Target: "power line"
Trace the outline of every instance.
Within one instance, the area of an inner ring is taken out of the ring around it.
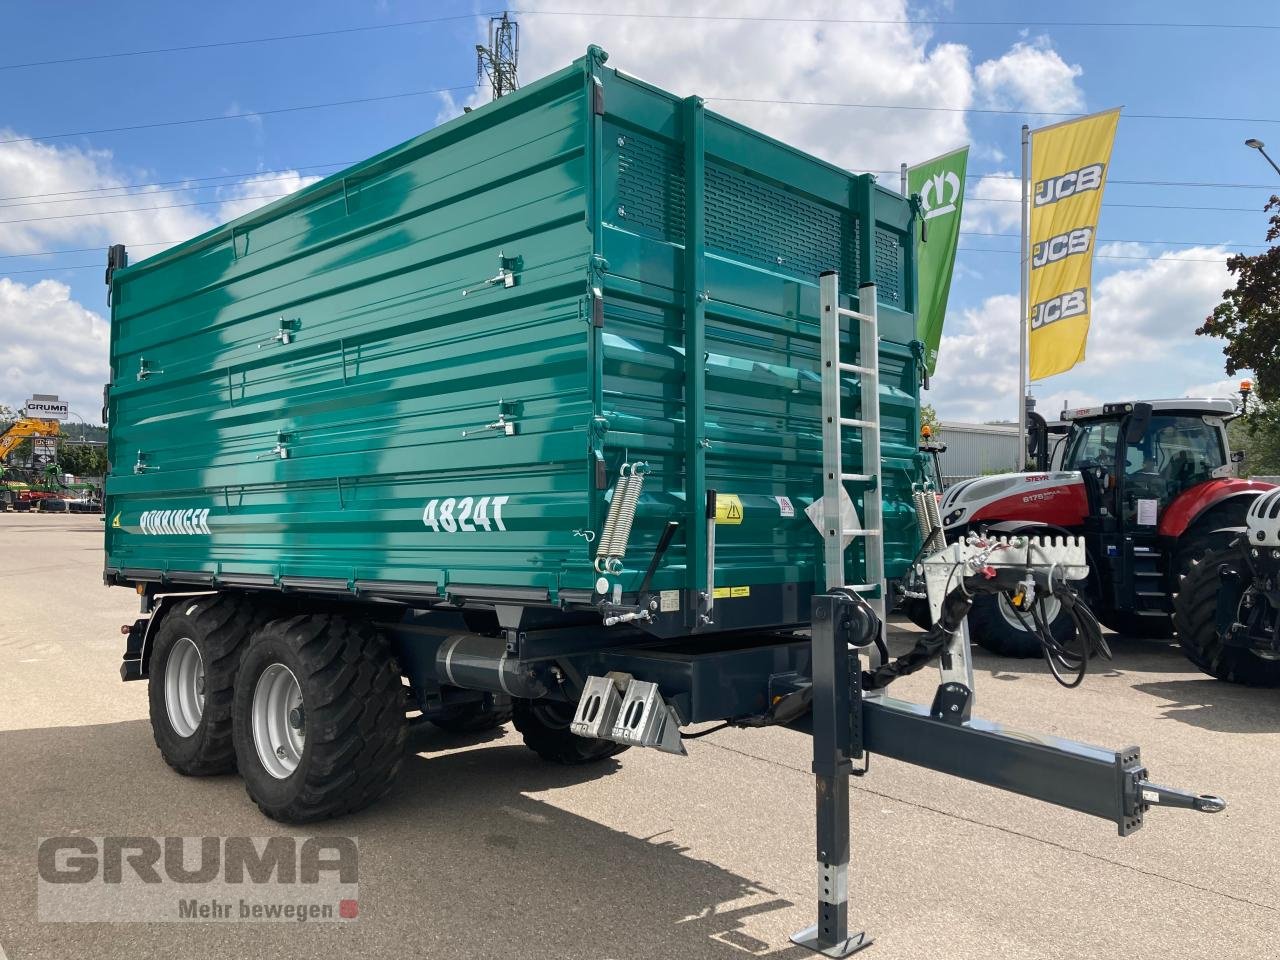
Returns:
[[[267,170],[257,170],[240,173],[142,183],[124,184],[74,190],[0,197],[0,204],[16,206],[25,204],[9,204],[7,201],[64,197],[75,194],[101,193],[110,190],[137,190],[181,184],[190,185],[179,188],[183,190],[205,189],[228,185],[209,183],[204,186],[194,185],[207,181],[229,179],[234,181],[261,177],[265,174],[287,174],[330,167],[343,167],[352,165],[360,161],[338,161],[334,162]],[[72,197],[72,199],[103,199],[103,197]],[[155,192],[178,192],[177,188]],[[268,182],[264,177],[257,182]],[[284,176],[276,179],[288,179]],[[46,202],[64,202],[50,200]]]
[[[914,111],[923,112],[968,113],[1029,117],[1036,116],[1070,118],[1084,117],[1089,114],[1074,112],[1046,111],[967,107],[951,107],[916,105],[896,105],[823,101],[712,96],[708,95],[702,98],[709,101],[797,106]],[[1280,124],[1280,118],[1255,118],[1137,113],[1125,111],[1123,115],[1126,120],[1135,119]]]
[[[1217,260],[1210,257],[1173,257],[1169,256],[1151,257],[1127,256],[1116,253],[1094,253],[1094,260],[1145,260],[1149,262],[1159,261],[1168,264],[1225,264],[1226,260]],[[955,247],[961,251],[972,251],[976,253],[1011,253],[1015,256],[1019,256],[1022,251],[1014,250],[1001,250],[995,247],[963,247]]]
[[[516,14],[530,16],[554,16],[662,19],[671,20],[850,25],[977,26],[997,26],[1051,28],[1071,28],[1263,30],[1278,30],[1280,25],[1270,24],[1157,22],[1107,21],[1073,21],[953,20],[937,18],[905,18],[779,17],[742,15],[660,14],[584,11],[511,10]],[[0,71],[88,62],[311,39],[396,29],[493,16],[494,11],[471,13],[298,33],[246,38],[127,51],[110,52],[14,63],[0,64]]]
[[[1247,207],[1194,206],[1167,204],[1139,204],[1105,201],[1104,208],[1116,207],[1120,208],[1223,212],[1247,212],[1253,214],[1262,213],[1262,207]],[[965,196],[966,202],[988,202],[1021,203],[1018,198],[1001,198]]]
[[[424,25],[475,18],[484,14],[464,14],[387,23],[291,34],[194,44],[170,47],[87,55],[45,60],[6,64],[0,64],[0,70],[6,70],[143,56],[305,39]]]
[[[1245,248],[1270,249],[1268,244],[1243,244],[1221,241],[1182,241],[1143,239],[1109,238],[1098,238],[1097,243],[1131,243],[1161,245]],[[1021,234],[974,231],[960,230],[960,235],[1018,239]]]
[[[60,203],[90,203],[102,200],[125,198],[158,198],[168,195],[243,185],[251,179],[254,186],[293,179],[297,174],[296,170],[284,175],[271,177],[260,177],[253,175],[249,178],[224,184],[211,184],[176,187],[133,193],[126,192],[87,197],[72,197],[59,199],[37,200],[30,200],[14,203],[0,203],[0,211],[29,206],[43,206]],[[101,188],[105,190],[125,188]],[[220,202],[215,199],[206,202]]]
[[[4,270],[2,275],[6,276],[37,273],[49,273],[64,270],[79,270],[95,268],[101,270],[104,268],[104,263],[98,263],[94,264],[86,264],[70,266],[52,266],[41,268],[37,268],[14,270]]]
[[[0,259],[12,259],[62,255],[74,253],[96,252],[101,251],[105,253],[106,248],[103,244],[92,247],[33,252],[17,254],[0,254]],[[161,246],[168,246],[183,242],[185,240],[169,240],[143,243],[123,242],[125,246],[131,248]],[[58,269],[52,267],[48,267],[45,269]]]
[[[1001,20],[958,20],[935,18],[905,18],[883,19],[827,17],[787,17],[750,15],[668,14],[629,12],[565,11],[517,9],[510,12],[523,16],[550,16],[653,19],[697,21],[732,21],[778,23],[802,23],[855,25],[999,26],[1050,28],[1137,28],[1278,30],[1280,25],[1270,24],[1198,23],[1174,22]]]
[[[110,211],[98,211],[10,220],[0,220],[0,225],[8,223],[26,223],[54,219],[67,219],[189,207],[257,199],[273,199],[291,195],[290,192],[232,198],[207,200],[180,204],[167,204]],[[1183,241],[1124,238],[1102,238],[1097,242],[1118,242],[1161,245],[1186,246],[1224,246],[1238,248],[1271,249],[1267,244],[1244,244],[1227,241]],[[0,255],[0,259],[61,255],[71,253],[90,252],[101,248],[90,247],[31,252],[19,254]],[[1017,239],[1020,234],[981,231],[961,230],[960,235]],[[182,242],[178,240],[140,244],[125,244],[129,246],[159,246]]]
[[[1185,262],[1226,264],[1226,259],[1175,257],[1171,256],[1156,257],[1123,255],[1110,255],[1096,254],[1095,259],[1107,260],[1158,262]],[[103,269],[102,263],[3,271],[4,276],[38,273],[47,273],[65,270]],[[957,250],[964,251],[1006,254],[1017,256],[1020,251],[989,248],[961,246]]]
[[[8,203],[12,201],[65,197],[90,200],[104,198],[100,196],[87,197],[70,195],[101,194],[107,191],[123,191],[175,186],[173,190],[155,191],[166,193],[203,189],[225,185],[211,183],[207,181],[257,178],[257,182],[270,182],[263,174],[278,174],[287,175],[273,179],[287,179],[289,173],[337,167],[347,167],[361,161],[355,160],[344,160],[274,169],[249,171],[240,173],[181,178],[172,180],[124,184],[74,190],[0,197],[0,206],[17,206],[26,204]],[[1109,178],[1109,185],[1135,185],[1169,187],[1196,187],[1277,190],[1279,185],[1190,181],[1164,181]],[[1260,208],[1115,203],[1107,201],[1107,207],[1243,212],[1258,213]],[[969,201],[1019,203],[1017,198],[966,196]],[[1018,180],[1016,175],[996,173],[974,174],[974,179]],[[881,175],[895,174],[899,171],[879,170],[864,171]],[[125,192],[112,196],[129,196]],[[64,202],[59,199],[48,202]]]
[[[7,220],[0,220],[0,225],[8,223],[28,223],[59,219],[69,219],[201,206],[255,199],[273,199],[290,195],[286,192],[282,193],[221,198],[173,204],[160,204],[111,210],[99,210]],[[1106,202],[1105,207],[1207,211],[1212,212],[1260,212],[1252,208],[1205,207],[1155,204],[1128,204]],[[1020,203],[1018,199],[998,198],[966,197],[969,202],[995,202]],[[172,191],[161,191],[154,194],[121,194],[106,198],[86,198],[91,200],[131,197],[147,198]],[[66,250],[7,256],[39,256],[62,252],[79,252],[79,250]],[[10,207],[34,205],[39,204],[11,204],[0,206],[0,211]],[[1162,243],[1167,241],[1151,241],[1134,241],[1136,242]],[[1017,236],[1008,234],[990,234],[994,236]]]
[[[413,91],[213,116],[159,121],[115,127],[63,132],[0,140],[0,145],[43,141],[101,134],[131,132],[140,130],[234,120],[379,102],[474,89],[474,83],[443,88]],[[833,101],[808,101],[784,99],[706,96],[704,100],[713,101],[778,105],[890,110],[923,112],[971,113],[1020,116],[1082,117],[1082,113],[967,107],[951,107],[916,105],[856,103]],[[1280,118],[1252,118],[1187,115],[1125,113],[1126,119],[1253,123],[1280,124]],[[1164,185],[1180,185],[1172,182]]]
[[[1169,187],[1188,187],[1258,189],[1275,190],[1280,188],[1280,184],[1234,183],[1226,182],[1149,180],[1121,179],[1108,177],[1107,185],[1118,184]],[[1020,175],[1009,173],[986,173],[974,175],[980,179],[1020,180]],[[869,170],[864,172],[881,175],[900,175],[900,170]]]
[[[233,120],[385,101],[473,89],[474,83],[456,86],[366,97],[312,104],[206,117],[162,121],[109,128],[75,131],[0,140],[0,145],[51,140],[108,133],[129,132],[148,129]]]
[[[218,199],[176,204],[165,204],[147,207],[137,207],[106,211],[93,211],[70,214],[64,214],[18,219],[0,220],[0,225],[25,223],[96,216],[101,216],[199,206],[259,199],[274,199],[291,195],[291,193],[275,193],[277,194],[255,195],[225,199]]]

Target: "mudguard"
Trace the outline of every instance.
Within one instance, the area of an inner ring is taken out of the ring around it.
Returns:
[[[1159,520],[1157,531],[1159,535],[1176,539],[1209,510],[1229,500],[1235,499],[1254,498],[1274,488],[1275,484],[1231,478],[1220,478],[1203,483],[1184,491],[1170,503]]]

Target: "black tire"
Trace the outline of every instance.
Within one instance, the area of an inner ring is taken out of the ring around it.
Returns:
[[[510,698],[499,695],[488,695],[484,701],[457,708],[433,718],[430,722],[446,731],[459,734],[483,732],[497,728],[512,720],[513,711]]]
[[[515,699],[513,703],[513,719],[515,727],[522,735],[525,745],[546,761],[566,765],[580,765],[595,762],[615,756],[629,748],[625,745],[605,740],[583,738],[576,735],[568,728],[574,713],[573,705],[556,701]]]
[[[370,622],[327,615],[302,615],[271,621],[254,634],[242,659],[232,712],[235,753],[249,795],[266,816],[285,823],[302,823],[349,814],[370,805],[390,790],[403,761],[406,736],[406,700],[401,675],[386,639]],[[301,695],[302,744],[294,768],[279,777],[268,770],[258,751],[253,722],[259,682],[267,670],[280,675],[278,664],[291,672]]]
[[[1008,603],[1004,596],[986,595],[975,596],[968,618],[971,640],[986,650],[997,655],[1015,658],[1030,658],[1043,656],[1043,650],[1038,638],[1033,634],[1010,623],[996,605],[1001,602]],[[1066,608],[1061,606],[1059,613],[1050,624],[1052,634],[1059,644],[1066,646],[1074,639],[1076,631],[1075,624]],[[1029,624],[1032,620],[1030,612],[1025,615]]]
[[[1220,583],[1219,567],[1227,563],[1244,573],[1246,569],[1243,543],[1220,551],[1210,549],[1200,560],[1193,562],[1189,571],[1181,580],[1179,592],[1175,598],[1173,621],[1180,647],[1189,660],[1205,673],[1223,681],[1257,687],[1280,687],[1280,661],[1265,660],[1245,648],[1225,646],[1217,632],[1217,608]]]
[[[1171,639],[1174,633],[1172,621],[1170,616],[1146,617],[1130,612],[1112,611],[1105,614],[1099,614],[1098,618],[1102,624],[1121,636],[1136,639]]]
[[[231,712],[234,686],[244,644],[267,616],[267,610],[245,599],[229,595],[215,595],[176,601],[157,629],[149,659],[149,711],[154,740],[166,763],[181,774],[192,776],[216,775],[233,771],[236,765],[232,736]],[[203,710],[194,729],[177,730],[171,717],[169,703],[171,658],[176,646],[187,647],[187,640],[197,649],[203,669]]]

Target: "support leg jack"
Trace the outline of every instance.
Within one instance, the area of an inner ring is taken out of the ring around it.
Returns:
[[[864,646],[880,626],[866,606],[837,593],[812,598],[813,700],[813,734],[816,793],[817,924],[790,936],[793,942],[830,958],[846,957],[871,944],[871,939],[863,932],[848,932],[849,784],[853,758],[862,757],[860,669],[849,645]]]

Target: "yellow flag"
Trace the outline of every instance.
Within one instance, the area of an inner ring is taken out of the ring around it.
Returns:
[[[1065,371],[1084,360],[1092,306],[1091,272],[1098,222],[1119,113],[1119,108],[1031,132],[1029,319],[1030,380],[1037,380]]]

